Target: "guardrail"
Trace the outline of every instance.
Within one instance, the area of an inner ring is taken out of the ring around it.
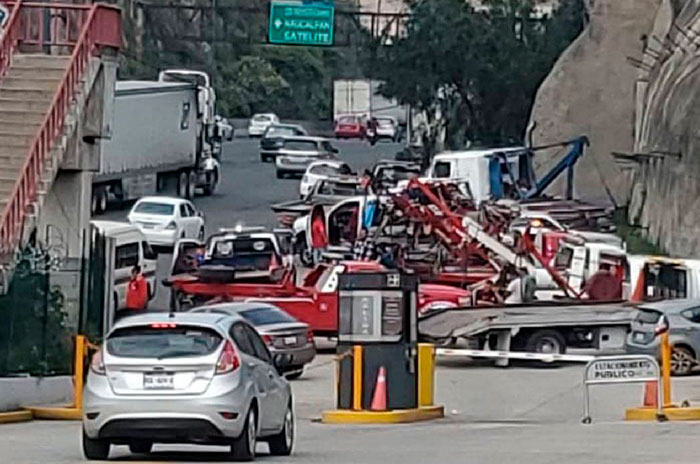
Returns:
[[[65,54],[66,48],[70,53],[71,59],[53,98],[49,109],[36,136],[31,144],[25,161],[8,202],[0,218],[0,255],[10,253],[18,245],[28,206],[35,201],[41,176],[50,151],[64,126],[66,116],[72,104],[90,57],[101,47],[121,48],[121,17],[119,8],[103,4],[81,5],[45,3],[29,3],[20,1],[8,3],[14,10],[0,45],[0,76],[4,76],[11,64],[11,54],[24,47],[54,54]],[[75,39],[75,30],[81,31]],[[51,27],[46,26],[48,20]]]

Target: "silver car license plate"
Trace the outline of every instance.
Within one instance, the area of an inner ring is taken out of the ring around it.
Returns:
[[[641,342],[645,340],[645,334],[642,332],[636,332],[634,337],[635,341]]]
[[[143,379],[143,384],[144,390],[170,390],[174,389],[174,375],[167,373],[145,373]]]
[[[284,340],[285,345],[295,345],[296,343],[296,337],[285,337]]]

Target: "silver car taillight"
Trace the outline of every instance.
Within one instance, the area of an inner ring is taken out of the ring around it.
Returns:
[[[241,364],[240,358],[230,341],[226,341],[225,345],[217,362],[215,374],[218,375],[232,372],[239,368]]]
[[[104,364],[103,362],[102,349],[99,349],[93,356],[91,361],[90,368],[92,372],[98,375],[106,375]]]

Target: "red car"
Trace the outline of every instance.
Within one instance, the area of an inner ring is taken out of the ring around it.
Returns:
[[[358,138],[363,139],[365,136],[365,127],[362,122],[361,118],[351,115],[344,116],[340,116],[335,122],[334,133],[336,138]]]
[[[252,284],[234,283],[230,284],[204,283],[192,278],[173,278],[171,282],[178,301],[189,298],[195,304],[209,303],[213,299],[223,301],[262,301],[276,305],[294,317],[309,324],[315,334],[329,336],[336,335],[338,319],[337,309],[338,297],[337,292],[338,274],[345,272],[380,272],[386,270],[377,262],[357,261],[346,261],[335,265],[319,264],[304,278],[302,285],[298,286],[294,284],[294,270],[288,272],[279,284]],[[471,305],[471,292],[452,286],[433,284],[420,284],[419,289],[419,299],[418,303],[419,315],[441,308],[450,307],[461,307]]]

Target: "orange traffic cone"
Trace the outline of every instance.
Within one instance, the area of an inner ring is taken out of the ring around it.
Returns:
[[[374,411],[385,411],[387,407],[386,373],[385,367],[381,366],[379,369],[377,379],[371,404],[370,409]]]
[[[643,407],[657,408],[658,402],[658,383],[655,381],[649,381],[644,384],[644,390]]]

